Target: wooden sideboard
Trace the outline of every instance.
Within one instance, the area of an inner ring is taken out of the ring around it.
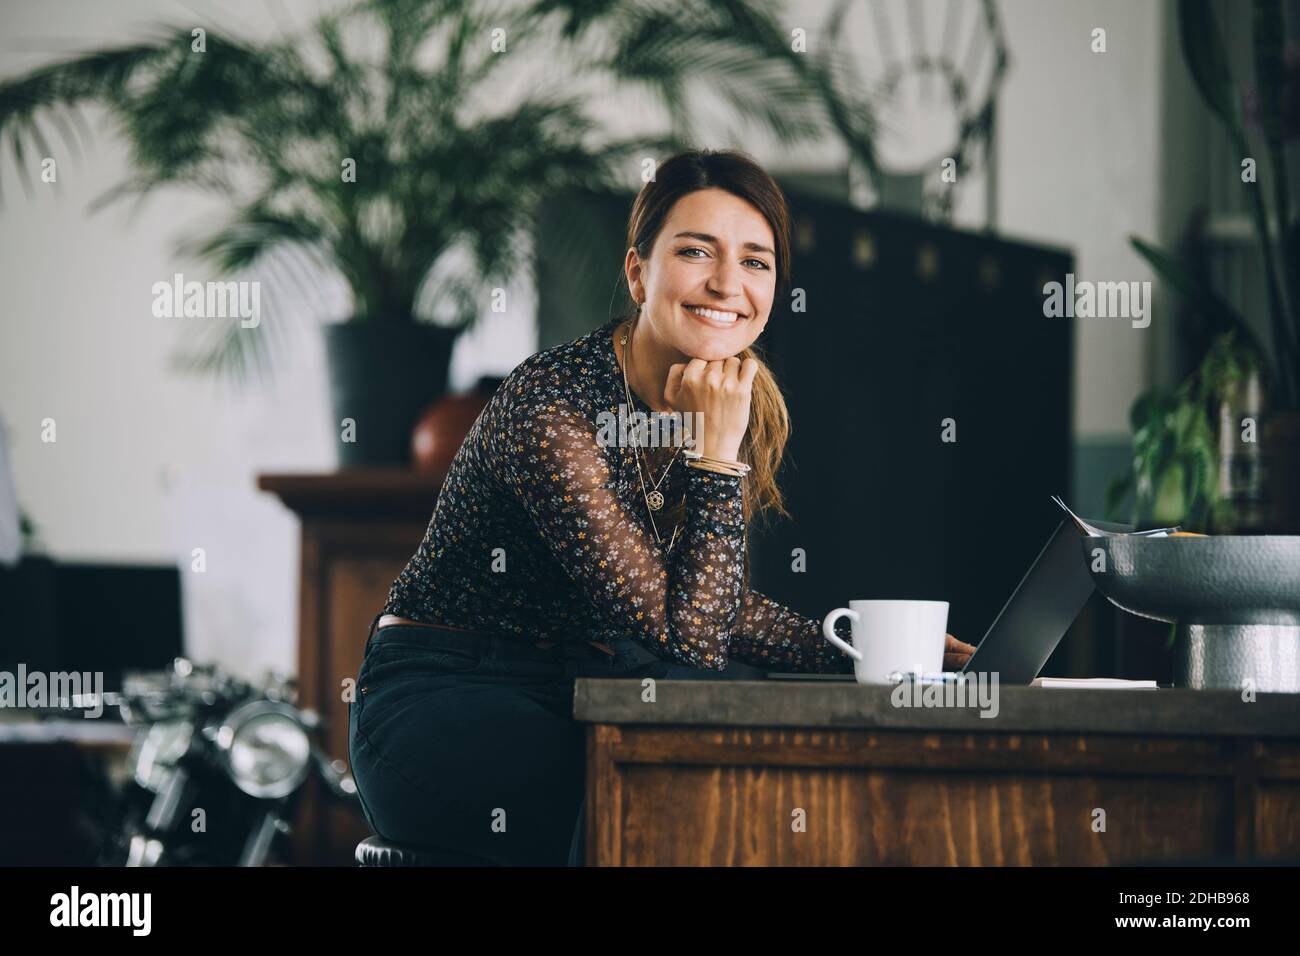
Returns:
[[[648,702],[640,680],[578,679],[575,690],[575,717],[587,723],[587,865],[1085,865],[1300,860],[1300,695],[1263,694],[1250,703],[1231,691],[1155,690],[1084,690],[999,687],[997,716],[981,717],[977,708],[896,708],[886,687],[790,681],[658,681]]]
[[[435,506],[442,477],[401,467],[348,469],[334,474],[266,474],[258,477],[258,488],[276,494],[302,521],[298,672],[300,702],[320,714],[325,723],[325,742],[331,757],[347,762],[348,707],[342,696],[342,680],[359,672],[369,625],[386,600],[390,585],[420,544]],[[326,803],[320,789],[313,785],[303,799],[294,841],[296,863],[350,865],[356,843],[371,833],[363,818],[346,807]]]

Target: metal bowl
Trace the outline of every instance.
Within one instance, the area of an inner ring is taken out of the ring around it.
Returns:
[[[1250,536],[1164,537],[1113,536],[1080,539],[1084,555],[1096,587],[1117,607],[1143,617],[1175,623],[1175,680],[1180,686],[1240,689],[1249,684],[1259,691],[1300,692],[1300,536]]]

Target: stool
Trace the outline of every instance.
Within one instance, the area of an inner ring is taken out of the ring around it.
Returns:
[[[362,867],[436,867],[459,866],[496,866],[492,861],[455,851],[393,843],[375,835],[361,841],[356,847],[355,856],[356,865]]]

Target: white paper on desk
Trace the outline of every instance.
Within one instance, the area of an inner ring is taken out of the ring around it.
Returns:
[[[1061,687],[1072,688],[1077,687],[1101,689],[1157,689],[1158,685],[1155,680],[1130,680],[1114,678],[1064,678],[1040,677],[1033,680],[1030,686],[1041,687]]]
[[[1177,526],[1166,528],[1153,529],[1137,532],[1119,532],[1103,530],[1087,522],[1072,511],[1058,495],[1051,495],[1052,500],[1067,513],[1081,533],[1090,537],[1125,537],[1129,536],[1154,538],[1165,537],[1171,533],[1181,529]]]

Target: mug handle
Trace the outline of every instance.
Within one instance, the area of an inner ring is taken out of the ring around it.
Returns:
[[[855,624],[860,623],[860,615],[855,611],[848,608],[838,608],[830,613],[824,620],[822,630],[825,638],[857,661],[862,661],[863,657],[860,651],[844,641],[833,631],[834,625],[840,617],[849,617]]]

